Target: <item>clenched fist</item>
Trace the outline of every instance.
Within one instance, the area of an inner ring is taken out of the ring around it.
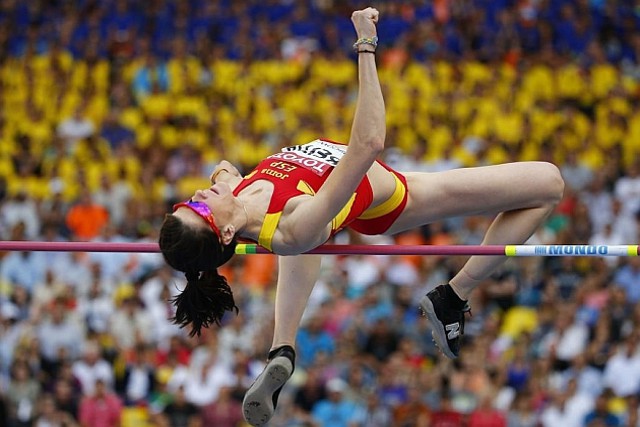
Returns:
[[[377,35],[376,24],[378,22],[379,14],[379,10],[369,7],[365,9],[352,12],[351,19],[357,34],[357,38],[371,38]]]

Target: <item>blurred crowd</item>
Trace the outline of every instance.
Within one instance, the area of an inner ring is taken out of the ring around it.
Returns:
[[[207,183],[214,164],[226,158],[246,173],[260,158],[284,146],[323,137],[348,141],[357,80],[350,11],[370,4],[361,1],[87,0],[0,1],[0,239],[9,240],[156,242],[159,224],[172,205]],[[438,353],[416,301],[430,288],[449,279],[465,260],[460,257],[326,256],[298,338],[298,365],[291,382],[283,390],[273,426],[293,427],[476,426],[640,426],[640,260],[636,258],[547,258],[511,259],[473,295],[461,358],[451,362]],[[515,160],[549,160],[559,165],[567,185],[564,201],[528,244],[635,244],[640,230],[640,2],[616,0],[410,0],[372,3],[381,10],[377,58],[386,101],[388,129],[385,161],[400,170],[435,171]],[[240,312],[195,339],[171,324],[171,298],[184,285],[184,278],[165,266],[160,254],[9,252],[0,254],[0,426],[242,426],[241,396],[263,367],[272,336],[275,259],[268,255],[237,257],[222,269],[232,284]],[[368,238],[343,232],[335,241],[398,244],[479,244],[491,218],[473,217],[447,220],[393,237]]]

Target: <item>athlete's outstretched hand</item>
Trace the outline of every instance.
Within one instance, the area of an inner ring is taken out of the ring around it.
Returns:
[[[358,39],[363,38],[371,38],[377,35],[376,24],[378,22],[379,14],[379,10],[369,7],[365,9],[352,12],[351,19],[357,34]]]

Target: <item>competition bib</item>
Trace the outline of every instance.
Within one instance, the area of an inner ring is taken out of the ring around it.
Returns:
[[[318,139],[306,144],[293,146],[283,148],[280,153],[273,154],[268,158],[278,159],[286,161],[297,165],[309,170],[317,175],[321,176],[329,170],[337,165],[339,161],[346,152],[346,146]]]

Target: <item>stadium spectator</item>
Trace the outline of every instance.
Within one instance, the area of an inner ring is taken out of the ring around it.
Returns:
[[[507,425],[511,427],[534,427],[538,425],[539,417],[533,406],[533,400],[530,393],[525,391],[516,394],[507,416]]]
[[[584,425],[589,426],[594,426],[601,425],[609,427],[615,427],[622,426],[622,420],[609,410],[609,400],[606,394],[600,394],[596,399],[593,410],[591,412],[587,413],[584,419]]]
[[[553,328],[542,340],[541,344],[547,353],[545,355],[552,357],[558,370],[565,370],[569,365],[571,360],[585,351],[588,341],[588,328],[581,319],[576,316],[576,312],[577,308],[574,304],[570,303],[564,305],[557,313]]]
[[[30,425],[35,417],[39,398],[42,390],[41,386],[37,380],[35,374],[26,362],[22,361],[16,361],[13,365],[11,371],[11,379],[7,391],[8,403],[9,425],[26,426]]]
[[[81,354],[82,347],[84,343],[84,331],[69,311],[67,305],[67,299],[59,297],[55,299],[46,316],[46,320],[39,324],[37,328],[37,335],[40,343],[43,358],[46,362],[54,365],[66,357],[76,360]]]
[[[603,387],[603,380],[602,371],[601,371],[588,363],[588,359],[585,353],[581,353],[573,359],[568,369],[561,373],[562,379],[561,387],[566,387],[571,380],[576,380],[578,392],[596,397],[602,393]]]
[[[321,427],[327,427],[331,426],[342,427],[348,427],[358,422],[358,414],[363,411],[355,402],[345,399],[343,395],[348,386],[345,381],[340,378],[333,378],[326,383],[326,388],[327,398],[319,401],[314,407],[312,411],[312,415],[315,422]]]
[[[614,192],[615,196],[622,204],[622,212],[628,215],[633,215],[640,210],[640,166],[637,162],[633,162],[624,170],[624,174],[616,182]]]
[[[241,403],[233,399],[231,394],[232,390],[231,386],[223,385],[220,389],[217,399],[209,404],[201,407],[201,422],[203,426],[235,427],[243,422]]]
[[[80,141],[93,135],[96,131],[96,127],[92,120],[87,117],[86,112],[87,104],[80,104],[74,110],[73,115],[61,121],[57,129],[57,134],[64,141],[65,147],[67,153],[74,153]]]
[[[625,292],[627,300],[631,303],[636,303],[640,301],[640,290],[635,285],[640,278],[640,259],[632,258],[626,262],[615,270],[613,280],[614,285],[620,287]]]
[[[540,419],[543,427],[548,427],[562,425],[577,427],[583,425],[584,420],[587,415],[592,410],[595,401],[593,397],[581,393],[577,388],[575,380],[570,380],[565,390],[556,390],[552,395],[553,402],[542,412]]]
[[[197,427],[202,426],[197,406],[187,401],[185,395],[183,386],[180,386],[174,396],[174,400],[165,407],[162,412],[164,425],[174,427]]]
[[[235,382],[232,372],[228,367],[223,365],[213,358],[201,364],[197,364],[191,363],[189,372],[185,381],[185,395],[188,401],[200,407],[211,403],[217,400],[220,390],[224,387],[231,387]]]
[[[84,189],[77,203],[71,206],[66,216],[66,224],[75,239],[80,240],[90,240],[98,236],[101,230],[108,222],[109,218],[109,214],[105,207],[94,202],[92,195],[88,189]]]
[[[156,386],[156,380],[154,362],[154,353],[152,349],[145,345],[139,345],[129,352],[129,360],[126,361],[126,366],[121,377],[116,377],[115,389],[122,398],[126,406],[145,406],[149,400]]]
[[[492,407],[492,398],[489,396],[483,396],[480,400],[479,404],[469,415],[467,423],[468,427],[494,426],[497,427],[507,427],[507,421],[505,415],[500,411]]]
[[[100,127],[100,137],[106,140],[109,144],[112,151],[117,151],[120,145],[127,144],[133,144],[135,141],[135,133],[130,129],[120,123],[120,116],[122,112],[116,108],[114,108],[108,113]]]
[[[431,415],[431,409],[423,401],[421,397],[421,390],[415,385],[411,385],[407,391],[407,400],[394,408],[393,413],[393,420],[392,425],[400,427],[410,427],[408,426],[424,427],[430,425]],[[382,402],[378,402],[380,405]]]
[[[115,309],[110,293],[103,282],[97,278],[92,281],[87,296],[78,295],[78,312],[84,321],[89,331],[98,334],[109,333],[109,321]]]
[[[117,227],[121,226],[126,216],[126,206],[133,196],[133,191],[129,185],[120,181],[113,182],[112,178],[106,172],[101,175],[100,186],[94,193],[93,196],[95,203],[105,207],[109,213],[110,219],[110,223]]]
[[[440,402],[440,406],[434,410],[431,419],[431,425],[434,427],[442,427],[454,425],[458,426],[462,425],[464,419],[463,414],[453,408],[451,404],[451,400],[449,396],[443,395]]]
[[[312,366],[305,370],[305,379],[303,384],[296,389],[294,396],[294,406],[304,413],[310,414],[316,403],[326,398],[326,392],[321,375],[317,366]]]
[[[335,349],[335,340],[324,330],[322,325],[323,319],[319,316],[311,316],[306,322],[300,330],[297,336],[296,340],[300,349],[298,356],[299,364],[304,367],[312,365],[315,359],[321,354],[332,355]]]
[[[132,90],[139,102],[142,102],[146,97],[160,94],[167,91],[169,87],[169,76],[167,72],[166,64],[161,60],[152,51],[142,55],[143,62],[135,74],[132,81]]]
[[[113,388],[114,384],[114,379],[113,370],[110,364],[101,357],[99,344],[93,341],[89,341],[84,344],[82,359],[73,363],[72,370],[74,377],[78,379],[81,385],[82,394],[86,396],[94,395],[96,384],[99,379],[109,388]]]
[[[95,384],[95,388],[92,394],[82,398],[79,409],[79,422],[82,427],[119,427],[121,423],[122,407],[121,401],[108,387],[102,379],[98,379]]]
[[[46,260],[42,254],[37,252],[13,252],[4,257],[0,270],[0,277],[4,283],[8,283],[14,286],[19,286],[24,288],[31,293],[36,286],[44,281],[46,265]]]
[[[626,336],[626,339],[615,348],[615,353],[608,359],[604,368],[603,377],[603,386],[612,390],[616,396],[625,397],[636,394],[640,386],[640,359],[637,352],[638,337],[636,331]]]
[[[22,239],[33,239],[40,233],[41,221],[35,201],[27,195],[25,191],[20,191],[15,196],[10,198],[3,203],[0,209],[0,220],[2,227],[8,230],[12,230],[17,227],[21,229]],[[12,231],[13,234],[18,232]]]
[[[137,295],[133,294],[135,291],[123,286],[121,291],[122,295],[119,307],[117,307],[110,320],[109,329],[111,334],[114,338],[118,347],[124,350],[129,350],[139,343],[145,344],[153,342],[155,330],[152,323],[152,319],[149,312],[140,309],[142,306]]]
[[[53,388],[53,396],[55,403],[56,409],[61,412],[68,414],[72,418],[77,421],[79,408],[80,394],[74,392],[74,388],[70,381],[66,379],[60,378],[55,381]]]
[[[56,402],[51,394],[44,394],[38,403],[38,410],[33,425],[35,427],[61,426],[68,427],[74,427],[78,426],[76,420],[68,413],[63,411],[59,411],[56,406]]]

